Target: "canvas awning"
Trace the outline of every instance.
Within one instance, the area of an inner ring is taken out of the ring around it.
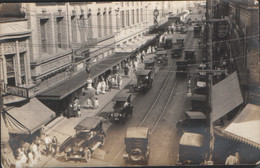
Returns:
[[[43,92],[36,96],[40,99],[49,100],[60,100],[77,90],[85,85],[86,85],[88,77],[85,71],[82,71],[75,75],[74,75],[67,79]],[[108,57],[97,63],[93,66],[90,67],[90,74],[92,78],[95,78],[105,72],[111,68],[115,65],[127,58],[131,56],[129,52],[119,52],[121,53],[116,53],[115,55]]]
[[[224,129],[223,134],[231,138],[236,139],[240,141],[245,142],[251,145],[260,149],[260,130],[259,132],[260,124],[260,105],[248,104],[246,106],[241,113],[237,116],[233,122]]]
[[[216,121],[217,120],[235,108],[242,103],[243,103],[243,100],[239,84],[238,79],[237,72],[234,72],[223,80],[213,86],[212,87],[211,101],[212,103],[212,121]]]
[[[50,121],[55,117],[55,113],[42,103],[36,98],[32,98],[29,102],[25,104],[20,107],[14,107],[9,110],[6,111],[5,116],[6,124],[9,131],[9,133],[22,134],[31,134],[38,130],[40,128],[45,124]]]
[[[3,119],[2,112],[1,114],[1,142],[7,142],[9,139],[9,135],[8,130]]]

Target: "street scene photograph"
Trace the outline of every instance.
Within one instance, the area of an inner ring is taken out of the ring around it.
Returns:
[[[217,166],[224,167],[231,166],[260,167],[260,75],[259,0],[218,0],[168,1],[159,0],[155,1],[52,1],[0,3],[0,81],[1,137],[1,168],[66,167],[156,167],[160,166],[175,167],[200,166],[198,167]]]

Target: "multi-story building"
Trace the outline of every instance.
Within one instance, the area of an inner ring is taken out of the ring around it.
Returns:
[[[115,65],[122,63],[126,59],[133,58],[137,55],[148,49],[151,44],[151,39],[155,39],[155,35],[147,35],[150,29],[154,24],[154,10],[160,11],[156,18],[158,27],[163,26],[167,21],[167,14],[172,11],[173,5],[169,2],[138,2],[134,1],[124,2],[108,2],[64,2],[2,4],[0,5],[1,23],[1,61],[1,77],[2,91],[6,115],[5,120],[15,118],[26,130],[21,132],[34,133],[39,127],[53,118],[53,110],[58,114],[61,112],[66,112],[70,103],[77,97],[82,98],[82,88],[86,86],[88,75],[85,70],[86,66],[89,66],[91,71],[90,75],[94,82],[102,75],[110,72]],[[45,119],[39,120],[36,125],[29,127],[27,122],[35,115],[41,115],[31,112],[27,112],[25,109],[36,107],[41,107],[49,112]],[[33,115],[24,121],[20,119],[22,114],[17,115],[20,107],[25,116]],[[18,129],[10,131],[13,133],[19,133]],[[16,106],[17,102],[21,102],[24,105]],[[8,128],[12,126],[7,123]],[[46,109],[45,105],[51,109]]]

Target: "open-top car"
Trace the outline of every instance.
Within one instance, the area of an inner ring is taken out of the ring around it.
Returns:
[[[147,92],[152,86],[154,74],[154,71],[152,70],[138,70],[140,71],[136,71],[135,76],[136,74],[137,81],[136,85],[133,85],[132,87],[134,92]]]
[[[185,116],[186,118],[187,119],[178,121],[177,126],[178,130],[183,133],[186,132],[191,132],[196,133],[205,134],[207,126],[206,123],[206,116],[203,112],[197,111],[185,111]]]
[[[126,162],[132,162],[136,163],[147,164],[148,162],[150,152],[148,144],[149,134],[149,129],[146,127],[128,127],[124,141],[125,141],[125,153],[123,154],[123,158],[124,158]]]
[[[113,107],[114,111],[108,114],[108,118],[110,122],[114,122],[116,121],[120,122],[125,123],[126,119],[127,119],[132,116],[133,110],[133,105],[131,103],[131,93],[121,92],[116,95],[115,96],[112,100],[113,104]]]
[[[161,51],[157,51],[156,54],[156,64],[159,65],[168,65],[168,58],[167,54],[168,56],[167,50],[163,50]]]
[[[65,159],[68,160],[72,159],[90,161],[92,153],[99,147],[104,145],[105,141],[105,133],[102,127],[103,119],[104,118],[98,117],[86,117],[86,118],[79,122],[74,128],[76,132],[75,136],[71,138],[71,140],[68,146],[66,147],[65,152]]]

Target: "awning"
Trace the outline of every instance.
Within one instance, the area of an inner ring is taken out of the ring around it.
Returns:
[[[232,123],[225,128],[221,128],[215,127],[215,132],[222,136],[224,136],[228,138],[240,141],[248,144],[256,148],[260,149],[260,130],[259,132],[260,124],[260,106],[258,105],[251,104],[247,104],[245,108],[243,110],[235,119]]]
[[[85,71],[82,71],[78,73],[63,81],[57,85],[50,88],[46,91],[36,96],[40,99],[51,100],[60,100],[82,87],[87,83],[87,79],[88,77]],[[114,55],[109,57],[107,57],[94,65],[90,67],[91,76],[93,79],[105,72],[112,67],[130,56],[131,52],[119,52]]]
[[[29,102],[24,105],[20,107],[14,107],[11,109],[6,111],[5,116],[6,124],[10,133],[21,134],[32,134],[45,124],[50,121],[55,117],[55,113],[37,99],[36,98],[32,98]]]
[[[212,120],[215,121],[217,120],[235,108],[242,103],[243,103],[243,100],[241,92],[239,85],[237,74],[237,72],[234,72],[223,80],[213,86],[212,87],[211,101],[212,103]]]
[[[1,142],[7,142],[9,139],[9,135],[8,130],[3,119],[3,115],[2,117],[1,115]],[[0,114],[2,115],[2,113]]]

